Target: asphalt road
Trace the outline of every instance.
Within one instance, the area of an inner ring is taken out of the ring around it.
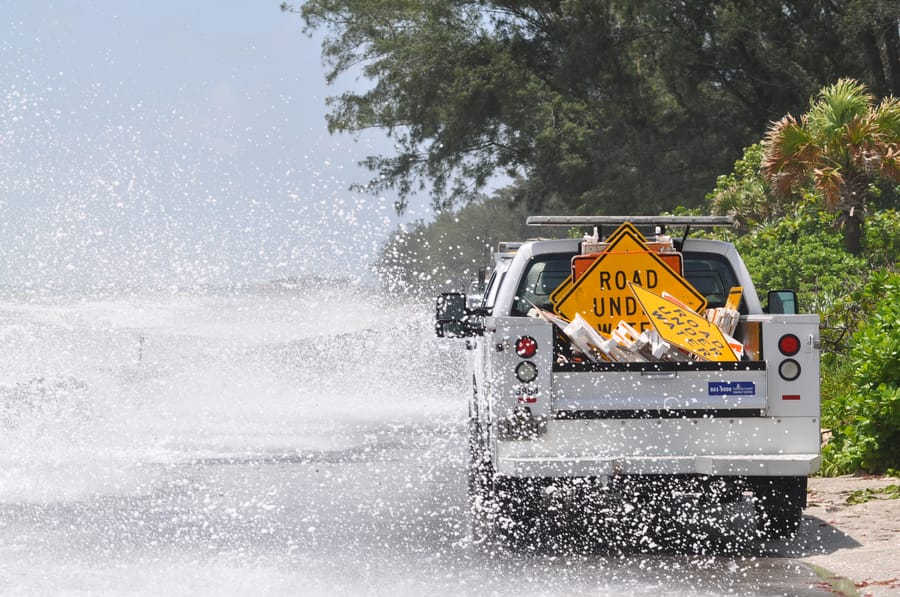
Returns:
[[[0,593],[7,595],[522,595],[801,595],[826,594],[809,568],[752,544],[735,554],[678,553],[678,549],[599,545],[589,550],[521,550],[499,543],[474,547],[468,540],[465,509],[462,431],[457,423],[439,426],[425,424],[367,425],[358,422],[342,430],[344,446],[339,449],[262,453],[201,458],[180,462],[140,464],[144,491],[59,501],[0,504]]]
[[[471,544],[465,504],[465,397],[462,347],[435,341],[429,312],[381,302],[364,292],[337,295],[326,288],[322,297],[267,294],[129,297],[121,300],[60,299],[45,303],[0,303],[0,482],[0,596],[124,596],[511,595],[824,595],[813,572],[794,558],[818,540],[809,523],[796,543],[758,546],[721,520],[737,546],[724,555],[660,540],[649,527],[620,542],[583,542],[576,524],[558,547],[515,549],[501,543]]]

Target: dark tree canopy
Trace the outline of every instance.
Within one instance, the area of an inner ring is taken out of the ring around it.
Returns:
[[[430,186],[436,209],[446,208],[473,199],[493,175],[504,174],[524,178],[519,201],[536,208],[553,199],[573,211],[597,213],[649,213],[680,205],[697,206],[720,173],[727,172],[744,147],[758,140],[769,122],[804,108],[817,90],[845,75],[864,81],[876,95],[900,94],[899,4],[892,0],[715,0],[710,2],[585,0],[309,0],[297,8],[308,29],[324,31],[323,53],[332,83],[342,74],[357,74],[371,83],[366,91],[350,91],[330,99],[329,127],[333,131],[355,131],[374,127],[388,131],[395,140],[396,154],[370,157],[366,163],[376,175],[366,187],[374,191],[396,188],[403,204],[410,194]]]

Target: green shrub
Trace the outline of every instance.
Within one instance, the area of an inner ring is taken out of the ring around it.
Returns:
[[[868,268],[865,258],[851,255],[844,250],[841,233],[834,228],[834,215],[828,214],[810,204],[805,204],[792,215],[758,227],[751,233],[737,239],[735,243],[749,270],[760,297],[764,297],[769,290],[792,289],[797,290],[803,311],[821,313],[828,310],[836,299],[847,294],[864,276]]]
[[[851,255],[844,250],[842,231],[838,227],[837,215],[825,212],[822,198],[811,191],[788,199],[776,200],[761,173],[762,147],[758,144],[747,148],[731,174],[719,177],[715,189],[706,197],[711,213],[734,215],[738,224],[735,229],[700,233],[734,242],[746,263],[761,299],[772,289],[796,289],[802,310],[821,315],[822,362],[821,393],[824,425],[833,435],[823,451],[825,474],[894,470],[900,468],[900,399],[898,393],[900,334],[900,295],[897,291],[900,254],[900,214],[897,210],[900,186],[871,185],[860,255]]]
[[[815,202],[807,202],[796,208],[793,214],[759,227],[734,241],[745,261],[761,298],[765,297],[767,291],[785,288],[798,291],[802,311],[820,314],[821,319],[824,371],[827,377],[837,373],[839,383],[843,381],[839,369],[848,350],[850,339],[880,296],[877,281],[870,287],[870,277],[883,270],[898,271],[897,262],[900,255],[900,213],[890,210],[874,213],[866,220],[864,250],[863,255],[855,256],[844,251],[841,232],[835,227],[835,216],[815,207]]]
[[[890,209],[872,213],[866,220],[864,230],[864,251],[868,261],[873,267],[890,269],[898,272],[898,260],[900,260],[900,212]]]
[[[874,473],[900,467],[900,274],[883,271],[873,275],[863,294],[869,297],[878,297],[859,329],[853,336],[849,353],[848,368],[851,372],[850,383],[845,392],[823,402],[823,424],[831,430],[831,438],[823,449],[823,474],[844,474],[861,470]]]

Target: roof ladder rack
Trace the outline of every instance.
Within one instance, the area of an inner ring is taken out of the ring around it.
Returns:
[[[566,227],[583,226],[620,225],[628,221],[636,226],[681,226],[704,227],[731,226],[734,222],[734,218],[730,216],[638,216],[529,216],[525,223],[530,226]]]

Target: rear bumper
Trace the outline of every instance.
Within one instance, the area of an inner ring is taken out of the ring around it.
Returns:
[[[791,455],[764,455],[750,456],[728,455],[667,457],[630,457],[614,458],[610,457],[578,458],[501,458],[497,467],[497,473],[504,476],[521,477],[597,477],[619,475],[676,475],[697,474],[717,476],[807,476],[816,472],[820,463],[820,454],[795,454]]]
[[[536,439],[497,442],[495,457],[495,470],[500,475],[518,477],[587,477],[621,475],[677,475],[694,474],[724,476],[807,476],[818,471],[820,463],[818,419],[809,417],[777,418],[749,418],[618,420],[552,420],[547,422],[546,432]]]

